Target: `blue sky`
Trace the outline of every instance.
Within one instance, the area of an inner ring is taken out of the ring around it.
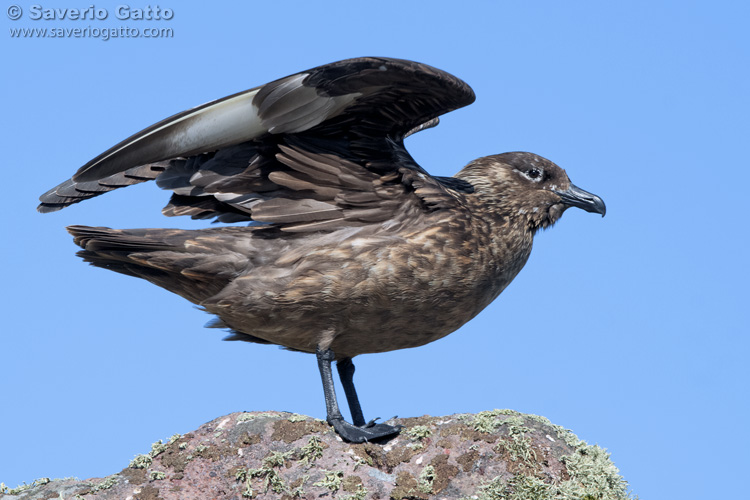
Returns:
[[[18,21],[2,16],[3,78],[4,220],[2,252],[4,322],[0,342],[0,481],[12,486],[41,477],[101,477],[120,470],[155,441],[234,411],[287,410],[325,418],[322,392],[314,357],[266,346],[221,342],[222,333],[202,327],[210,318],[184,300],[146,282],[86,266],[63,226],[77,224],[117,227],[204,227],[206,223],[161,217],[168,195],[151,183],[118,191],[46,216],[34,212],[38,196],[121,139],[173,113],[317,65],[349,57],[379,55],[418,60],[456,74],[475,88],[476,103],[443,117],[441,126],[409,138],[406,144],[419,163],[436,175],[451,175],[475,157],[513,150],[533,151],[560,164],[578,186],[602,196],[609,210],[604,218],[571,209],[554,228],[537,236],[530,262],[500,298],[458,332],[422,348],[357,358],[357,383],[366,417],[437,415],[505,408],[542,415],[606,449],[640,498],[733,498],[744,490],[738,477],[746,471],[749,369],[748,252],[743,222],[747,208],[748,139],[750,135],[750,8],[746,2],[400,2],[160,2],[175,13],[170,21],[117,20],[114,2],[96,2],[111,13],[106,20],[30,20],[31,3],[17,3],[25,11]],[[11,38],[10,28],[172,28],[170,38]],[[87,2],[43,4],[44,8],[88,7]]]

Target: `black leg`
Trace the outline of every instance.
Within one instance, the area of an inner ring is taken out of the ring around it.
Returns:
[[[357,410],[352,409],[354,422],[362,424],[353,425],[345,421],[341,413],[337,402],[332,372],[330,364],[336,357],[332,350],[323,350],[317,349],[316,355],[322,380],[327,412],[327,420],[344,440],[351,442],[358,443],[394,435],[400,432],[401,426],[392,426],[384,424],[364,424],[364,418],[358,402],[352,379],[354,368],[349,359],[352,370],[348,371],[344,368],[339,368],[340,372],[343,370],[348,372],[348,382],[343,381],[346,377],[342,378],[350,405],[353,399],[356,403]]]
[[[319,370],[321,375],[324,393],[327,415],[327,419],[330,424],[332,420],[343,420],[337,401],[332,373],[330,364],[335,358],[335,354],[330,349],[325,351],[318,349],[316,352]]]
[[[353,382],[353,376],[355,371],[355,367],[350,357],[337,361],[337,368],[342,385],[345,393],[352,417],[353,424],[360,427],[366,424],[363,414]]]

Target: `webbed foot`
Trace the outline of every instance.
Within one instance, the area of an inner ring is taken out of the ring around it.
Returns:
[[[329,422],[340,436],[346,441],[354,443],[361,443],[380,439],[397,435],[404,426],[398,425],[394,426],[386,424],[379,424],[372,421],[363,426],[355,426],[341,418],[339,419],[331,419]]]

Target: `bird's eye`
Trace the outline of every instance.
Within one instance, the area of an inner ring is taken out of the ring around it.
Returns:
[[[541,170],[537,168],[532,168],[532,169],[528,171],[527,176],[532,179],[538,179],[542,174]]]

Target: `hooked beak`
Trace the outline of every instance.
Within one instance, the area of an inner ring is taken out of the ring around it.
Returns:
[[[588,212],[601,214],[603,217],[606,213],[606,208],[605,204],[601,198],[578,187],[571,183],[569,188],[564,191],[553,191],[561,197],[563,203],[568,206],[572,206],[580,208]]]

